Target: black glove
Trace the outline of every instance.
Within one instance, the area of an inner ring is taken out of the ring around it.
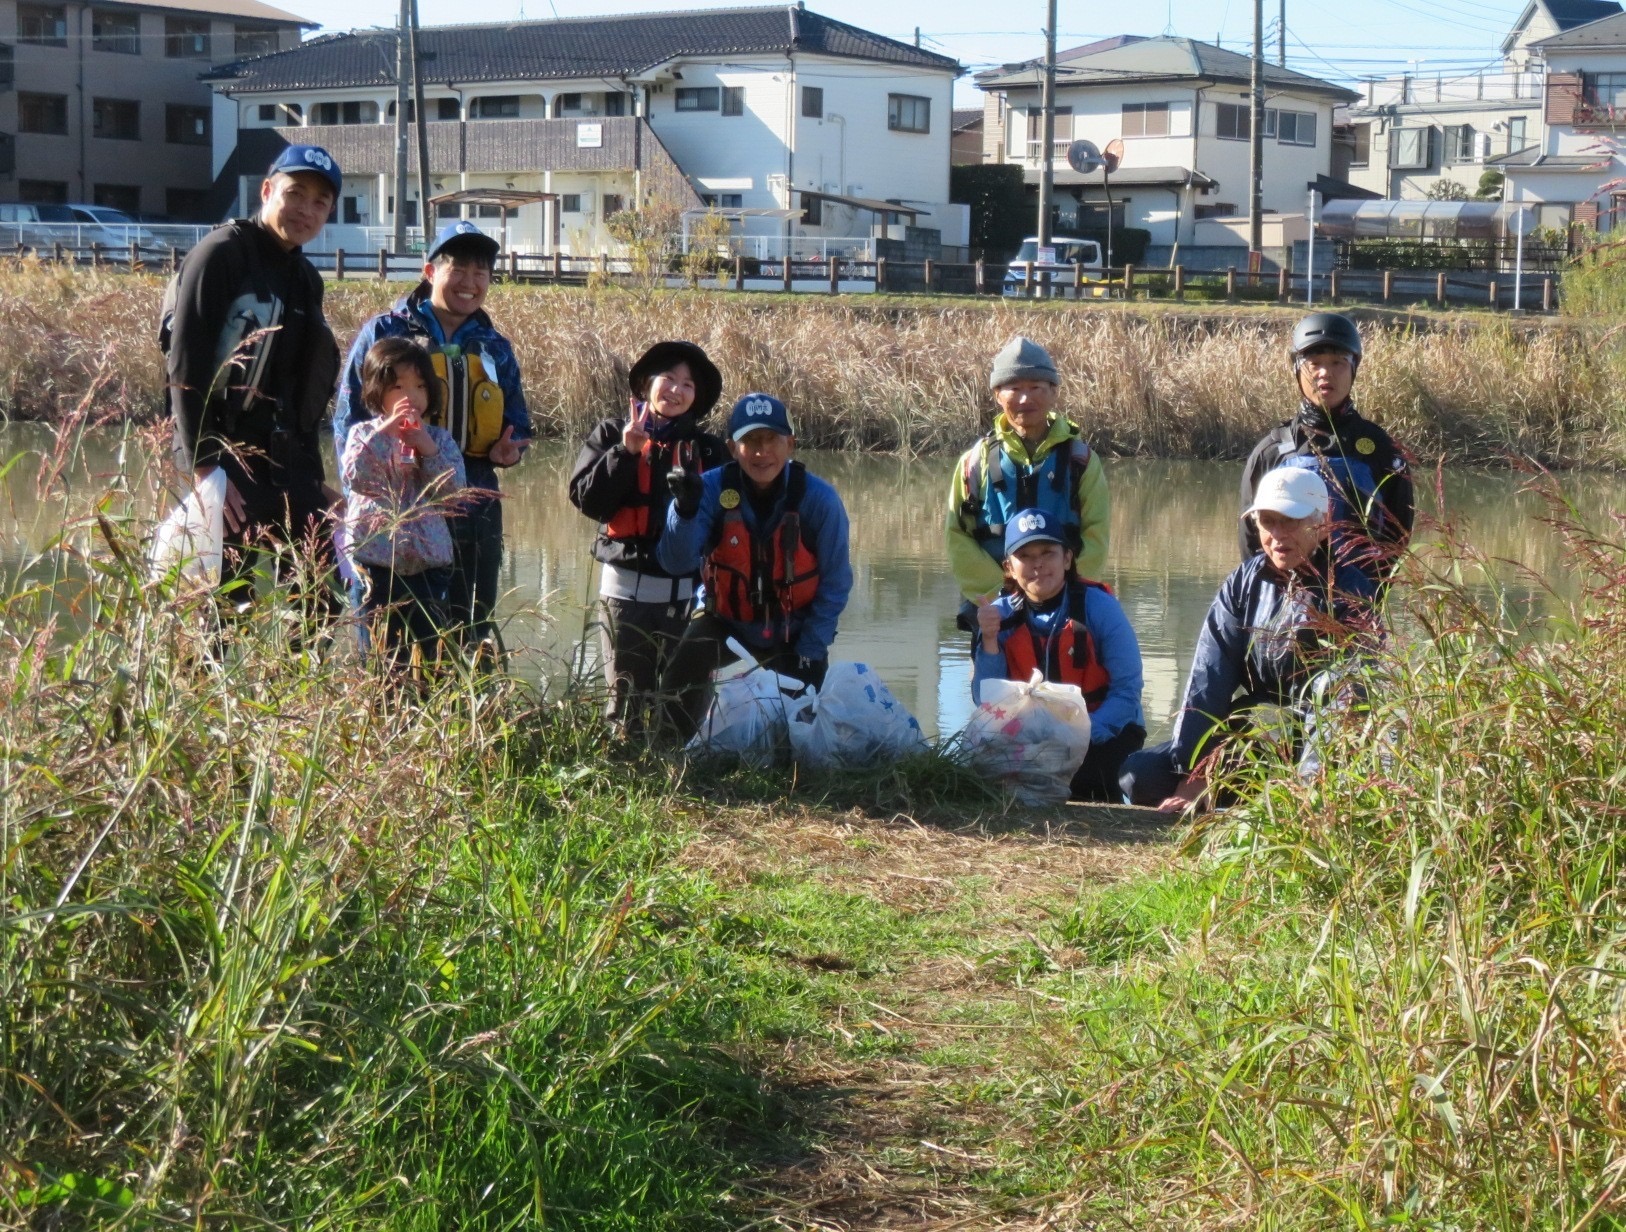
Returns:
[[[817,690],[822,688],[828,668],[828,660],[799,657],[792,668],[787,669],[784,674],[790,675]]]
[[[675,467],[667,473],[667,483],[678,515],[683,518],[692,518],[698,511],[703,492],[703,481],[701,473],[689,471],[681,467]]]

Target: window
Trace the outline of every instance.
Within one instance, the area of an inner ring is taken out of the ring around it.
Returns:
[[[1216,108],[1216,136],[1221,139],[1230,140],[1251,140],[1251,112],[1249,107],[1223,103],[1217,103]]]
[[[578,193],[561,194],[559,208],[561,213],[582,214],[582,196]]]
[[[1279,111],[1273,108],[1265,108],[1263,112],[1262,125],[1262,137],[1269,139],[1275,139],[1278,134]]]
[[[22,201],[44,204],[67,204],[68,184],[64,181],[50,181],[27,179],[19,179],[17,185],[18,196]]]
[[[607,117],[619,117],[625,115],[627,110],[627,94],[623,92],[606,92],[604,96],[604,109],[603,114]]]
[[[1370,165],[1371,123],[1360,123],[1352,126],[1351,132],[1353,145],[1350,161],[1351,167],[1365,167]]]
[[[341,199],[340,208],[340,220],[343,224],[352,225],[365,225],[366,219],[366,198],[358,195],[346,195]]]
[[[166,17],[165,22],[165,55],[169,58],[210,58],[210,27],[208,22]]]
[[[554,111],[556,118],[584,114],[583,96],[580,92],[561,93],[556,97]]]
[[[892,131],[916,133],[928,133],[930,129],[930,99],[926,97],[897,94],[888,94],[888,128]]]
[[[461,216],[461,207],[458,203],[450,202],[441,202],[436,207],[436,215],[439,220],[458,220]]]
[[[209,145],[211,140],[211,112],[209,108],[174,104],[168,104],[166,108],[166,141],[173,144]]]
[[[1127,103],[1122,105],[1122,136],[1166,136],[1169,132],[1169,104],[1165,102],[1150,103]]]
[[[134,215],[139,213],[141,208],[140,201],[141,195],[139,185],[93,184],[92,203],[96,205],[116,209],[128,214]]]
[[[1527,143],[1527,118],[1522,116],[1510,118],[1507,124],[1508,141],[1507,146],[1507,152],[1511,153],[1525,148]]]
[[[138,55],[140,51],[139,13],[92,10],[92,45],[94,50],[124,54]]]
[[[1314,113],[1308,113],[1284,110],[1277,113],[1276,139],[1282,144],[1312,146],[1316,144],[1316,117]]]
[[[18,92],[17,99],[19,132],[59,135],[67,135],[67,95]]]
[[[236,25],[234,29],[234,55],[239,58],[245,58],[265,55],[277,50],[277,36],[274,30]]]
[[[455,98],[439,98],[437,102],[435,119],[441,121],[458,121],[461,117],[459,100]]]
[[[722,87],[721,114],[725,116],[744,116],[744,87],[730,86]]]
[[[408,198],[405,203],[404,216],[405,225],[412,226],[417,225],[418,203],[416,199]],[[395,196],[389,196],[386,200],[386,212],[393,215],[395,210]]]
[[[1447,163],[1466,163],[1475,161],[1475,136],[1473,126],[1467,124],[1446,126],[1443,131],[1443,161]]]
[[[172,222],[206,221],[210,213],[209,191],[191,188],[169,188],[165,194],[165,213]]]
[[[416,106],[414,100],[408,98],[406,109],[407,123],[416,123]],[[386,119],[390,122],[394,121],[397,111],[397,105],[395,100],[391,100],[388,104],[386,110]]]
[[[1431,126],[1419,126],[1390,130],[1389,161],[1390,168],[1409,170],[1425,170],[1433,167],[1435,156],[1435,129]]]
[[[1057,107],[1055,111],[1053,138],[1053,154],[1056,147],[1063,149],[1071,143],[1073,135],[1073,111],[1071,107]],[[1038,159],[1041,155],[1043,115],[1042,110],[1027,111],[1027,158]]]
[[[618,194],[605,193],[602,199],[602,216],[606,219],[617,213],[623,212],[626,208],[623,197]]]
[[[519,118],[520,113],[520,96],[486,96],[473,101],[472,114],[475,119]]]
[[[17,7],[17,40],[21,43],[65,47],[66,43],[66,17],[65,6],[20,3]]]
[[[312,115],[312,122],[317,125],[341,125],[372,124],[378,122],[378,108],[377,103],[369,100],[341,102],[327,102],[315,104]]]
[[[123,140],[139,140],[140,109],[138,100],[97,99],[93,100],[92,110],[93,120],[92,133],[94,137]]]
[[[1626,109],[1626,73],[1583,73],[1583,99],[1593,107]]]
[[[803,118],[823,119],[824,114],[824,92],[822,87],[802,86],[802,99],[801,114]]]
[[[743,208],[743,193],[708,193],[701,195],[702,204],[711,208],[734,209]]]
[[[700,87],[684,88],[680,87],[675,90],[675,110],[681,112],[719,111],[720,107],[720,91],[718,87]]]
[[[801,221],[803,225],[816,226],[822,226],[822,214],[823,198],[804,194],[802,199],[803,203],[803,211]]]

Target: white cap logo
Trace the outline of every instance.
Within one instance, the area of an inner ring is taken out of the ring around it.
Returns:
[[[773,402],[766,398],[753,398],[747,402],[744,408],[744,413],[750,417],[770,417],[773,413]]]
[[[1024,534],[1037,530],[1046,529],[1046,521],[1043,514],[1035,511],[1020,514],[1016,521],[1017,531]]]
[[[304,153],[304,161],[308,164],[319,167],[324,171],[331,172],[333,164],[332,160],[323,150],[316,148],[309,148]]]

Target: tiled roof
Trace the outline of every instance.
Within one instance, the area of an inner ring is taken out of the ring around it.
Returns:
[[[1251,80],[1251,59],[1211,44],[1186,38],[1160,37],[1129,41],[1107,40],[1108,46],[1096,52],[1080,49],[1057,67],[1057,87],[1156,81],[1213,81],[1246,84]],[[1355,101],[1359,96],[1352,91],[1306,74],[1268,64],[1263,68],[1266,89],[1321,94],[1345,101]],[[977,84],[987,90],[1035,85],[1042,74],[1042,66],[1036,61],[976,75]]]
[[[1565,31],[1622,12],[1622,6],[1615,0],[1546,0],[1546,8],[1561,30]]]
[[[133,7],[150,10],[204,14],[223,17],[253,19],[287,25],[317,27],[320,23],[255,0],[133,0]]]
[[[1626,47],[1626,13],[1617,13],[1582,25],[1576,26],[1561,33],[1539,41],[1534,45],[1543,49],[1577,49],[1593,47]]]
[[[953,109],[951,131],[958,132],[982,123],[984,119],[984,110],[980,108],[957,108]]]
[[[635,74],[675,58],[711,58],[734,55],[805,53],[934,69],[959,75],[959,62],[792,6],[778,6],[486,24],[424,27],[419,38],[429,80],[461,83],[611,77]],[[232,83],[225,88],[244,92],[393,85],[396,38],[392,30],[368,30],[329,35],[307,41],[300,47],[223,65],[205,75],[205,80]]]

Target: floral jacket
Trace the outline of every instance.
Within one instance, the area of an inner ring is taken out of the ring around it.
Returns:
[[[339,465],[347,495],[345,521],[352,556],[356,561],[410,575],[453,564],[453,545],[445,516],[467,483],[463,455],[446,430],[431,426],[426,429],[439,447],[434,458],[419,458],[404,451],[399,442],[379,430],[380,420],[368,419],[355,423],[347,433]]]

